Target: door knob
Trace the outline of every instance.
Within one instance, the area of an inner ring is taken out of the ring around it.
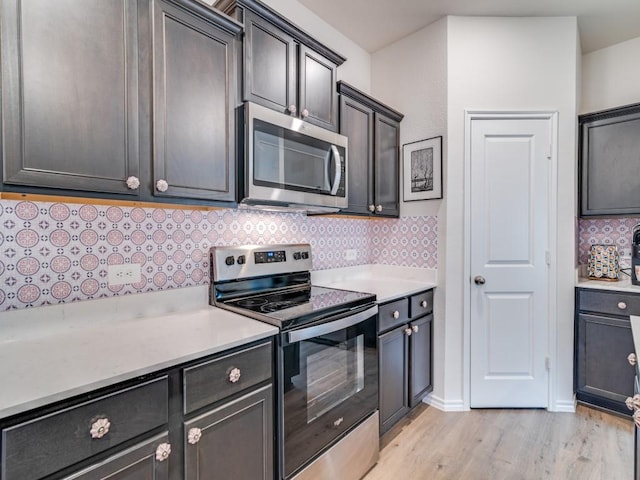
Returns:
[[[484,277],[480,275],[478,275],[474,277],[474,283],[477,285],[484,285],[486,281]]]

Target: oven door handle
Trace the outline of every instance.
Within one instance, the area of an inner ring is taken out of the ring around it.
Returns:
[[[375,315],[378,313],[378,306],[376,305],[363,311],[330,322],[324,323],[301,329],[288,332],[288,339],[289,343],[294,343],[335,332],[355,325]]]

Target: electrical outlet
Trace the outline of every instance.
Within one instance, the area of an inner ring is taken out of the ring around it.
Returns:
[[[347,249],[345,252],[345,259],[348,261],[352,261],[356,260],[357,256],[357,250],[355,249]]]
[[[108,265],[108,285],[111,286],[136,283],[141,280],[141,268],[140,264],[134,263],[129,264],[124,264]]]

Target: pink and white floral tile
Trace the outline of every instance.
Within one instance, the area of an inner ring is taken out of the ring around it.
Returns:
[[[378,263],[428,268],[435,268],[437,264],[437,217],[421,216],[374,221],[329,217],[307,217],[301,214],[278,214],[227,209],[205,211],[195,210],[126,207],[1,200],[0,208],[0,309],[6,310],[134,293],[207,284],[209,280],[209,247],[220,245],[291,243],[311,243],[313,255],[313,268],[317,270],[372,263]],[[107,286],[107,268],[110,264],[139,263],[142,275],[140,282],[131,285]],[[344,252],[348,248],[356,250],[356,260],[346,262]]]
[[[640,223],[640,218],[601,218],[597,219],[580,219],[578,223],[578,250],[579,264],[587,264],[589,251],[592,244],[596,244],[617,245],[620,255],[627,257],[631,255],[632,239],[632,231],[634,226]],[[628,265],[621,265],[627,268]]]

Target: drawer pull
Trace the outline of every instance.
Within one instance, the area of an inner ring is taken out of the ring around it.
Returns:
[[[628,307],[627,306],[626,302],[620,301],[617,305],[620,310],[624,310]]]
[[[640,409],[640,394],[636,394],[632,397],[628,397],[625,401],[626,405],[629,410],[636,410]]]
[[[394,319],[398,319],[400,316],[400,315],[399,311],[395,310],[396,311],[393,311],[392,315]]]
[[[404,332],[407,336],[411,336],[413,331],[412,330],[411,328],[406,328],[404,331]]]
[[[630,365],[635,366],[637,362],[637,357],[635,353],[630,353],[627,358],[628,361]]]
[[[414,333],[418,333],[419,329],[419,326],[417,325],[415,325],[411,327]]]
[[[426,300],[424,300],[420,303],[421,307],[426,308],[427,308],[428,304]]]
[[[195,444],[199,442],[202,436],[202,433],[200,428],[191,428],[188,432],[188,443],[191,444]]]
[[[163,443],[157,446],[155,458],[156,456],[156,460],[157,460],[161,462],[167,459],[169,456],[171,452],[171,445],[168,443]]]
[[[100,418],[94,422],[91,426],[90,432],[91,438],[98,439],[103,437],[109,432],[110,426],[110,421],[106,418]]]
[[[229,382],[233,383],[237,383],[240,379],[241,375],[241,372],[239,368],[234,367],[229,371],[228,376]]]

